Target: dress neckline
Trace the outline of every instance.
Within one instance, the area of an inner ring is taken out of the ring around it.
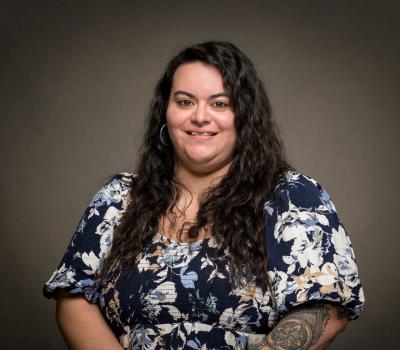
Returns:
[[[160,240],[176,244],[185,246],[193,244],[201,244],[204,242],[208,242],[212,237],[200,239],[200,240],[193,241],[189,242],[190,241],[184,242],[180,241],[169,238],[165,236],[159,232],[157,232],[154,237]]]

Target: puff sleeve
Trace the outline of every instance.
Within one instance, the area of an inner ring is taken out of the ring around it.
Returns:
[[[96,275],[111,246],[114,229],[118,225],[121,214],[122,214],[132,178],[131,174],[123,173],[115,176],[102,187],[94,196],[84,212],[65,253],[60,263],[49,280],[44,286],[43,291],[44,296],[48,298],[55,298],[59,289],[63,289],[70,293],[81,294],[89,301],[93,303],[97,301],[99,295],[96,287]]]
[[[364,295],[359,276],[353,249],[348,235],[338,216],[334,205],[325,189],[313,179],[297,172],[288,172],[284,180],[276,186],[273,199],[266,202],[265,208],[268,213],[269,220],[266,232],[266,240],[268,255],[268,271],[272,284],[273,295],[278,318],[294,307],[308,301],[317,300],[327,301],[339,304],[351,312],[351,318],[358,318],[364,303]]]

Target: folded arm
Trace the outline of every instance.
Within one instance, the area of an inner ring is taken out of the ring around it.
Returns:
[[[321,350],[326,348],[334,339],[338,333],[343,331],[347,327],[349,313],[341,307],[327,303],[316,303],[314,304],[308,304],[294,309],[285,316],[268,335],[264,343],[259,346],[259,350]]]

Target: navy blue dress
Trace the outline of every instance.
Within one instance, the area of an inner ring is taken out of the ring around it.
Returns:
[[[229,282],[229,250],[225,250],[224,254],[217,254],[217,243],[213,237],[192,243],[183,243],[168,239],[158,233],[138,257],[136,266],[127,273],[121,273],[124,266],[110,274],[100,283],[96,283],[96,276],[110,248],[114,229],[118,224],[127,204],[127,197],[134,176],[125,172],[118,175],[105,185],[94,197],[87,208],[57,269],[44,287],[44,296],[54,297],[59,289],[82,295],[91,302],[99,305],[102,312],[124,349],[250,349],[274,327],[282,316],[293,307],[312,300],[325,300],[340,304],[351,312],[353,319],[361,313],[364,297],[350,240],[326,191],[315,180],[297,172],[288,172],[284,180],[276,185],[274,200],[266,200],[265,205],[268,220],[265,235],[265,240],[269,256],[268,271],[272,284],[272,294],[249,281],[244,288],[232,289]]]

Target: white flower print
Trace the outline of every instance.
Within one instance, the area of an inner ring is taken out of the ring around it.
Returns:
[[[59,288],[83,295],[87,300],[98,303],[105,318],[111,325],[125,350],[144,349],[228,349],[245,349],[249,340],[262,329],[273,328],[284,314],[293,307],[311,300],[327,300],[334,301],[349,309],[355,318],[361,312],[364,297],[350,241],[344,228],[340,222],[328,193],[314,180],[297,172],[288,172],[275,187],[272,196],[266,196],[264,207],[267,220],[265,231],[265,246],[268,252],[267,266],[271,289],[262,289],[256,283],[255,275],[243,278],[244,285],[234,288],[230,285],[231,255],[229,248],[220,251],[215,237],[190,244],[170,240],[155,233],[153,239],[140,253],[136,262],[126,274],[120,268],[113,271],[99,287],[95,276],[109,252],[114,232],[127,206],[127,200],[133,175],[128,174],[118,175],[102,188],[93,198],[82,218],[60,265],[44,288],[45,296],[54,296]]]

